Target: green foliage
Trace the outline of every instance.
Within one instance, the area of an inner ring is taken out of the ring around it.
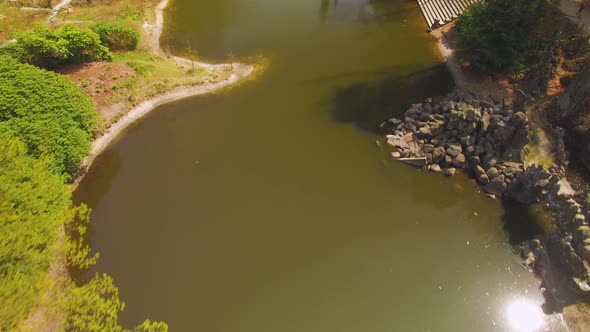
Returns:
[[[135,70],[136,73],[141,75],[145,77],[149,75],[150,72],[153,68],[153,66],[148,64],[143,63],[134,61],[129,61],[125,64]]]
[[[556,4],[554,0],[491,0],[474,4],[459,17],[456,24],[458,43],[457,53],[460,58],[469,62],[474,69],[482,71],[506,71],[517,72],[523,70],[530,62],[535,60],[539,61],[544,51],[557,39],[558,27],[555,21]]]
[[[52,159],[51,168],[57,172],[71,175],[76,172],[82,160],[89,152],[93,131],[98,123],[98,116],[94,110],[91,100],[76,86],[63,76],[19,62],[7,57],[0,57],[0,133],[10,133],[24,142],[30,155],[37,157],[45,155]]]
[[[39,293],[43,276],[53,259],[53,254],[60,227],[72,215],[70,193],[64,184],[62,178],[49,170],[47,159],[35,159],[27,155],[25,146],[15,138],[5,135],[0,135],[0,235],[0,294],[0,331],[13,331],[17,324],[24,319],[35,306]]]
[[[14,36],[19,46],[23,49],[26,56],[24,60],[28,63],[47,68],[52,68],[69,63],[80,63],[94,61],[112,61],[112,55],[107,47],[103,46],[98,35],[90,29],[77,27],[71,24],[68,24],[58,29],[53,30],[41,24],[37,24],[32,30],[21,32],[15,32]]]
[[[147,320],[133,330],[136,332],[167,332],[168,330],[168,326],[166,323],[162,322],[152,322],[149,320]]]
[[[68,236],[65,242],[66,256],[69,265],[76,268],[85,269],[93,265],[98,261],[99,253],[90,256],[91,249],[84,240],[90,218],[91,210],[85,205],[83,204],[75,209],[75,218],[66,221],[66,229]]]
[[[119,21],[114,22],[105,22],[97,24],[91,27],[92,30],[98,34],[103,45],[107,46],[111,50],[115,51],[126,50],[134,50],[137,46],[139,39],[139,33],[131,27]]]
[[[125,309],[125,304],[119,299],[119,290],[114,284],[112,278],[106,275],[97,275],[88,283],[82,286],[76,287],[72,287],[68,294],[66,306],[67,310],[67,317],[65,323],[65,331],[72,331],[95,332],[110,331],[124,331],[118,322],[118,313]]]
[[[0,48],[0,56],[7,56],[15,59],[21,62],[25,60],[26,58],[26,53],[25,51],[20,44],[16,43],[11,43],[5,46],[1,47]]]

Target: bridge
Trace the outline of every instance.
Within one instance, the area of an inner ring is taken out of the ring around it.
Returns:
[[[427,23],[429,29],[434,29],[450,22],[457,18],[466,8],[473,4],[483,0],[417,0],[419,6]]]

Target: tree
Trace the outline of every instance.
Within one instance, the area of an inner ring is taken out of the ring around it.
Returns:
[[[522,71],[532,59],[538,58],[539,54],[556,40],[559,27],[556,23],[556,13],[557,9],[555,0],[490,0],[474,4],[459,17],[456,24],[458,43],[457,53],[460,58],[467,61],[474,69],[482,71],[504,71],[515,72]]]
[[[42,277],[54,258],[53,254],[59,230],[64,221],[72,216],[70,192],[63,182],[63,178],[48,170],[49,163],[46,158],[36,159],[26,154],[26,146],[16,138],[0,134],[0,235],[0,288],[0,327],[2,331],[14,330],[17,324],[26,317],[35,305],[41,286]]]

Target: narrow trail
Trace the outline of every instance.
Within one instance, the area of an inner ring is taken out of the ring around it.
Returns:
[[[63,8],[69,5],[72,1],[73,0],[63,0],[50,10],[52,11],[51,12],[47,20],[47,22],[51,22],[57,16],[61,10]]]

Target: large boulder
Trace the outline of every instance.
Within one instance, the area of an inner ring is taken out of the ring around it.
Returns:
[[[484,187],[484,191],[489,194],[494,195],[498,197],[502,197],[506,188],[506,184],[504,180],[504,176],[503,175],[499,175],[499,176],[495,178]]]

